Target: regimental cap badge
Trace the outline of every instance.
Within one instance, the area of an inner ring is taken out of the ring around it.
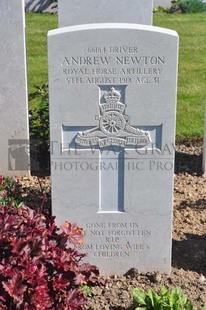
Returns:
[[[104,98],[106,102],[107,103],[100,104],[100,109],[102,114],[103,113],[107,111],[115,110],[121,113],[123,113],[125,109],[125,105],[124,104],[120,102],[121,94],[113,87],[111,87],[109,91],[108,91],[104,94]]]
[[[102,148],[110,146],[117,146],[123,148],[127,146],[144,146],[150,143],[150,137],[149,132],[140,129],[131,125],[129,121],[129,116],[125,115],[126,104],[120,102],[121,97],[121,93],[112,86],[109,90],[104,93],[103,97],[105,101],[104,103],[99,103],[100,114],[99,119],[99,123],[97,126],[83,132],[79,131],[74,141],[79,145],[88,147],[92,145]]]

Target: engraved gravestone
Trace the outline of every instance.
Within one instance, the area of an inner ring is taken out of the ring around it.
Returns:
[[[0,5],[0,90],[0,114],[1,118],[0,127],[0,175],[24,175],[29,173],[28,136],[29,138],[28,129],[27,81],[26,74],[26,61],[25,38],[24,2],[23,0],[1,0]]]
[[[178,36],[175,31],[148,26],[129,24],[94,24],[74,26],[50,31],[48,35],[49,81],[51,137],[52,201],[53,214],[57,217],[58,225],[67,220],[76,223],[84,229],[84,244],[78,249],[89,254],[86,260],[98,266],[103,274],[123,274],[134,266],[144,272],[158,270],[162,272],[169,272],[171,264],[171,227],[172,217],[174,149],[176,101]]]
[[[145,24],[152,25],[152,17],[153,5],[151,0],[110,0],[108,3],[108,0],[103,0],[99,1],[95,0],[58,0],[58,17],[59,27],[63,27],[82,24],[100,23],[132,23]]]

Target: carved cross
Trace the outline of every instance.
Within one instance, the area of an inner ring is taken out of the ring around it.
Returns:
[[[98,119],[99,123],[98,126],[86,128],[87,127],[75,128],[77,133],[74,139],[77,147],[81,150],[90,148],[99,150],[99,212],[106,213],[125,212],[124,205],[124,172],[125,166],[124,151],[127,147],[134,150],[138,147],[144,147],[149,144],[151,140],[149,132],[141,130],[136,126],[130,125],[130,117],[125,114],[126,104],[120,101],[121,96],[125,99],[125,90],[126,86],[98,86],[100,91],[99,114]],[[64,126],[65,130],[70,130],[69,127]]]

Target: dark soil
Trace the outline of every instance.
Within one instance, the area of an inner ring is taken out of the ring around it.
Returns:
[[[143,274],[139,273],[138,270],[131,270],[126,276],[113,276],[107,279],[105,287],[96,287],[92,288],[92,292],[93,297],[89,299],[88,306],[84,309],[97,310],[127,310],[131,309],[132,295],[132,289],[136,287],[142,288],[147,291],[150,287],[158,292],[161,282],[168,288],[179,287],[184,291],[196,307],[206,305],[206,194],[206,178],[201,175],[202,157],[202,142],[194,142],[176,145],[176,162],[175,175],[174,198],[173,238],[172,272],[168,274],[151,273]],[[44,204],[44,212],[49,213],[51,208],[50,199],[50,177],[38,178],[34,176],[29,178],[21,178],[22,189],[26,204],[33,208],[38,208],[42,203],[42,196],[43,192],[47,192],[48,199]]]

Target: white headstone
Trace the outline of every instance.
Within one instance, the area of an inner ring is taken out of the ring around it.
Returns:
[[[63,27],[83,24],[100,23],[130,23],[143,24],[152,25],[152,14],[153,6],[151,0],[110,0],[108,3],[108,0],[103,0],[99,1],[95,0],[58,0],[58,13],[59,27]]]
[[[52,208],[59,224],[66,220],[77,223],[85,231],[84,244],[80,249],[88,254],[88,261],[98,266],[103,274],[123,274],[134,266],[144,272],[158,270],[162,272],[169,272],[171,264],[171,237],[173,190],[173,179],[177,70],[178,37],[175,31],[149,26],[130,24],[94,24],[76,26],[50,31],[48,39],[50,107],[52,183]]]
[[[0,7],[0,92],[0,114],[1,118],[0,127],[0,175],[24,175],[29,173],[28,137],[29,139],[28,128],[28,113],[27,90],[26,65],[25,34],[24,0],[1,0]]]

